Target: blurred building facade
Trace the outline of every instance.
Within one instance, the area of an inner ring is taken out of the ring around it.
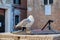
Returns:
[[[51,25],[52,29],[57,30],[59,31],[60,29],[60,1],[58,0],[27,0],[27,9],[28,7],[27,15],[29,16],[31,13],[34,17],[35,19],[35,22],[33,26],[32,25],[32,29],[42,29],[47,22],[49,20],[53,20],[54,21]]]
[[[32,29],[39,29],[43,28],[45,24],[46,24],[48,20],[53,20],[54,21],[51,25],[52,29],[57,30],[59,31],[60,29],[60,14],[59,16],[60,12],[60,1],[58,0],[0,0],[0,17],[1,15],[0,22],[0,31],[2,32],[3,29],[3,32],[12,32],[14,30],[14,26],[19,22],[29,16],[30,14],[34,16],[35,22],[32,27]]]
[[[27,10],[26,12],[27,8],[27,1],[25,0],[0,0],[0,32],[10,32],[14,31],[14,26],[23,19],[26,18],[27,14]]]

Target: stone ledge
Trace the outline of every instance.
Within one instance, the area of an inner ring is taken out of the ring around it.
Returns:
[[[3,40],[60,40],[60,34],[56,34],[44,35],[20,35],[9,33],[0,33],[0,39]]]

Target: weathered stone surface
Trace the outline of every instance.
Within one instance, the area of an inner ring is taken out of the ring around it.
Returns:
[[[0,40],[60,40],[60,34],[55,34],[43,35],[20,35],[8,33],[0,33]]]

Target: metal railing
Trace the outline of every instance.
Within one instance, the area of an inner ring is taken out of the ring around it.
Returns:
[[[45,25],[41,30],[45,30],[44,29],[46,26],[50,29],[48,30],[51,30],[51,23],[54,21],[52,20],[48,20],[48,21]],[[48,25],[49,26],[47,26],[47,25]]]

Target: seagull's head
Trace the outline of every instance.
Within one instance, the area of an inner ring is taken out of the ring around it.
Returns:
[[[31,14],[27,19],[33,22],[34,22],[34,18]]]

